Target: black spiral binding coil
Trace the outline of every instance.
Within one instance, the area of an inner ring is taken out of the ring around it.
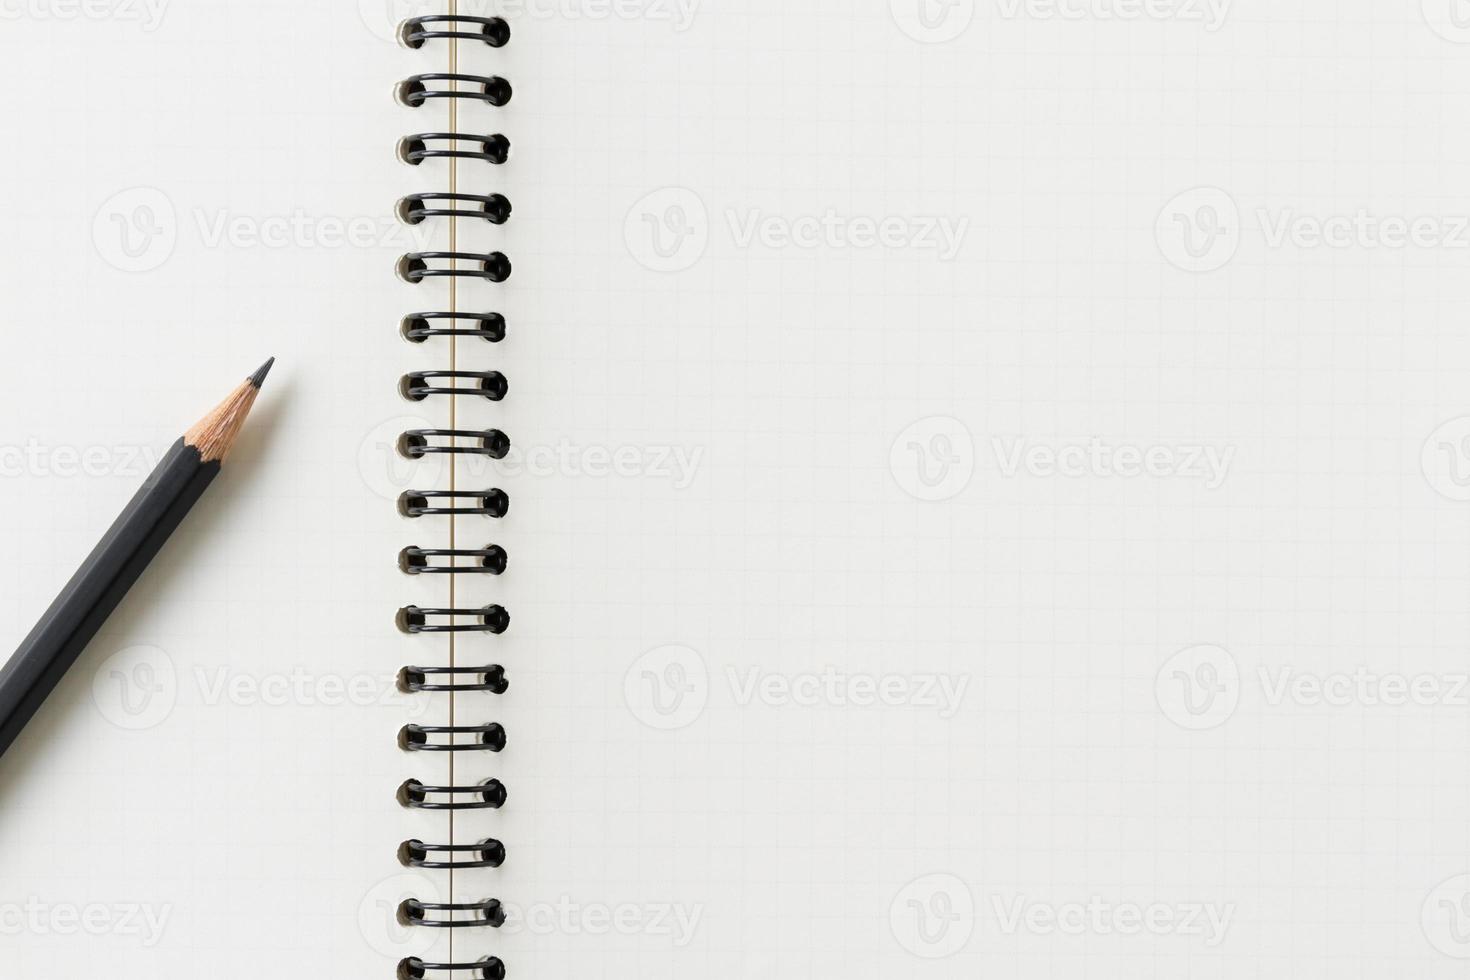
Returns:
[[[422,343],[434,336],[463,336],[478,337],[491,343],[498,343],[506,337],[506,324],[504,316],[497,313],[474,314],[438,311],[434,312],[420,312],[407,315],[401,321],[400,332],[403,337],[413,343]],[[432,325],[433,321],[449,321],[457,324],[460,320],[475,324],[470,327],[437,327]]]
[[[494,899],[471,903],[427,903],[414,899],[408,899],[399,904],[398,917],[403,924],[446,929],[472,928],[489,926],[498,927],[504,924],[506,915],[500,902]],[[466,913],[465,917],[456,917],[455,913]],[[434,913],[449,913],[439,917]]]
[[[413,545],[400,551],[400,569],[408,574],[503,574],[508,564],[508,556],[504,549],[497,545],[491,545],[481,549],[424,549]],[[429,560],[436,557],[468,557],[478,559],[477,565],[446,565],[434,564]]]
[[[498,429],[480,431],[465,430],[420,429],[407,431],[400,436],[398,443],[399,452],[408,459],[418,459],[428,455],[478,455],[498,459],[504,458],[510,450],[510,438]],[[473,440],[479,445],[462,445],[457,442],[447,444],[431,443],[430,439]]]
[[[497,487],[484,491],[406,491],[399,497],[399,510],[403,516],[413,518],[450,515],[483,516],[502,519],[509,511],[509,496]],[[462,506],[437,506],[436,501],[443,501],[452,503],[465,502]]]
[[[421,980],[425,978],[441,976],[448,977],[460,976],[476,980],[503,980],[506,975],[503,963],[497,957],[487,957],[474,963],[448,964],[427,963],[416,957],[410,957],[400,963],[397,976],[399,980]]]
[[[499,867],[505,860],[505,848],[499,840],[485,839],[475,844],[459,845],[431,845],[415,839],[403,842],[399,850],[400,861],[404,866],[434,870],[445,870]],[[461,854],[469,857],[457,860],[452,857]],[[444,855],[448,860],[436,859],[434,855]]]
[[[476,786],[427,786],[416,780],[408,780],[400,786],[397,797],[401,805],[408,808],[430,810],[456,810],[497,809],[504,805],[508,798],[508,794],[503,784],[497,779],[490,779]]]
[[[484,76],[456,73],[425,73],[411,76],[399,83],[396,94],[401,103],[411,108],[420,108],[430,100],[443,99],[463,99],[481,101],[496,107],[504,106],[511,98],[513,93],[509,81],[499,76]],[[467,83],[472,87],[466,88],[434,88],[430,85],[446,82]]]
[[[501,225],[511,218],[512,204],[505,194],[426,191],[406,195],[395,204],[398,219],[409,226],[442,219]],[[402,137],[396,150],[400,161],[415,167],[439,159],[500,166],[509,158],[510,142],[504,135],[427,131]],[[397,86],[395,95],[402,105],[419,111],[434,100],[465,99],[502,107],[512,96],[511,84],[500,76],[436,72],[409,76]],[[511,262],[502,252],[412,251],[398,259],[397,274],[411,285],[438,278],[502,282],[512,274]],[[405,491],[398,500],[399,513],[408,518],[506,517],[511,500],[502,489],[419,489]],[[395,450],[407,459],[468,455],[502,460],[510,450],[510,438],[498,429],[416,429],[401,433]],[[508,395],[506,376],[495,370],[413,371],[400,379],[399,395],[416,403],[433,398],[481,398],[497,403]],[[506,336],[506,320],[500,313],[429,310],[405,314],[398,327],[405,340],[419,345],[441,338],[471,338],[499,344]],[[397,684],[404,693],[501,694],[510,686],[502,665],[482,666],[403,666]],[[505,548],[492,543],[480,548],[404,548],[399,555],[400,570],[409,575],[501,575],[509,564]],[[481,724],[403,726],[398,735],[399,748],[410,753],[501,752],[508,740],[499,722]],[[414,50],[436,40],[477,41],[498,49],[510,41],[510,29],[504,18],[445,15],[414,17],[400,24],[399,41]],[[449,871],[500,867],[507,857],[504,843],[488,836],[470,845],[404,840],[398,848],[398,861],[407,868]],[[498,604],[475,608],[400,608],[397,627],[409,634],[500,634],[509,627],[510,614]],[[507,802],[507,790],[497,778],[473,785],[434,786],[410,779],[399,787],[396,800],[406,809],[433,811],[496,810]],[[453,930],[500,927],[507,916],[499,900],[437,904],[409,898],[398,906],[397,919],[406,926]],[[398,980],[451,977],[503,980],[506,968],[498,957],[458,963],[433,963],[411,956],[398,963]]]
[[[479,279],[495,283],[502,282],[510,276],[512,269],[509,260],[503,253],[495,252],[485,254],[460,251],[426,251],[406,253],[398,262],[398,276],[411,283],[418,283],[427,278],[462,278]],[[452,265],[446,266],[430,265],[431,262],[471,263],[468,265]]]
[[[505,676],[504,668],[499,665],[490,665],[482,667],[441,667],[437,668],[405,667],[399,672],[399,687],[406,692],[469,692],[488,691],[499,695],[508,689],[509,683]],[[464,674],[472,678],[471,682],[446,684],[430,683],[429,677],[445,677],[454,678]]]
[[[509,627],[510,614],[500,605],[489,605],[481,608],[424,608],[416,606],[407,606],[400,609],[397,616],[397,624],[402,631],[410,634],[479,632],[501,634]],[[460,620],[466,617],[471,621],[463,624]]]
[[[398,147],[398,156],[403,162],[417,166],[426,159],[445,158],[475,159],[497,165],[505,163],[509,156],[510,143],[506,137],[500,134],[473,136],[465,134],[436,132],[409,135],[400,140]],[[479,150],[458,148],[464,143],[479,144]]]
[[[493,401],[501,401],[508,392],[508,384],[504,376],[498,371],[427,371],[409,373],[401,380],[400,393],[411,401],[421,401],[433,395],[455,396],[460,395],[477,395]],[[468,387],[436,385],[435,380],[471,380],[479,383]]]
[[[418,193],[401,198],[396,209],[398,216],[405,224],[416,225],[431,217],[460,217],[481,218],[493,224],[503,224],[509,219],[512,207],[508,199],[499,193],[486,195],[455,193]],[[436,202],[451,204],[472,203],[476,207],[431,207]]]

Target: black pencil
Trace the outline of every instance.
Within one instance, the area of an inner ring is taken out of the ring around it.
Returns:
[[[237,438],[275,358],[270,359],[240,385],[229,396],[183,435],[171,448],[0,673],[0,756],[9,747],[216,476]]]

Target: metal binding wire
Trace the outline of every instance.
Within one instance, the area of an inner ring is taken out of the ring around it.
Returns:
[[[508,797],[505,787],[498,779],[490,779],[475,786],[427,786],[416,780],[409,779],[400,786],[397,797],[402,806],[412,809],[439,810],[460,810],[497,809],[504,805]]]
[[[427,159],[446,158],[477,159],[495,165],[504,164],[509,157],[511,142],[502,134],[484,135],[436,132],[413,134],[402,138],[398,145],[398,156],[403,162],[417,166]],[[479,146],[478,150],[457,148],[462,143]],[[430,144],[448,143],[447,147],[430,146]]]
[[[509,624],[510,614],[499,605],[489,605],[478,609],[464,608],[422,608],[415,606],[402,607],[398,612],[397,621],[401,630],[408,633],[463,633],[474,632],[503,633]],[[459,617],[470,617],[473,621],[467,624],[458,622]],[[436,618],[448,619],[445,623],[432,622]]]
[[[494,459],[502,459],[510,451],[510,439],[499,429],[474,430],[418,429],[404,432],[398,440],[398,451],[407,458],[418,459],[428,455],[472,455],[487,456]],[[460,439],[472,441],[476,445],[454,443],[447,445],[431,443],[430,439]]]
[[[506,973],[504,965],[500,959],[492,956],[472,963],[445,964],[427,963],[416,957],[410,957],[400,961],[398,969],[398,980],[424,980],[429,977],[442,975],[448,977],[456,975],[464,976],[476,980],[504,980]]]
[[[508,199],[498,193],[486,195],[457,193],[419,193],[406,196],[399,201],[396,209],[399,218],[406,224],[415,225],[430,217],[466,217],[483,219],[493,224],[503,224],[510,216],[512,207]],[[462,203],[467,202],[479,205],[476,207],[429,207],[432,202]]]
[[[510,687],[503,666],[495,664],[481,667],[444,667],[430,668],[410,666],[401,670],[398,679],[399,688],[408,693],[427,692],[478,692],[483,691],[498,694],[504,693]],[[430,677],[444,677],[450,679],[451,683],[429,683]],[[461,676],[468,677],[467,681],[456,681]]]
[[[428,903],[413,899],[407,899],[399,904],[398,917],[402,923],[435,928],[467,928],[500,927],[506,921],[506,915],[500,902],[495,899],[472,903]],[[457,913],[467,913],[466,918],[455,918]],[[435,917],[431,913],[448,913],[441,917]]]
[[[479,396],[494,401],[501,401],[508,392],[508,381],[499,371],[422,371],[406,374],[400,381],[400,393],[409,400],[420,401],[432,395],[456,396],[465,395]],[[436,379],[460,380],[469,379],[479,383],[468,387],[434,385]]]
[[[512,203],[503,193],[463,193],[452,189],[411,193],[396,202],[397,218],[409,226],[437,220],[473,222],[478,228],[503,224],[512,217]],[[398,259],[396,274],[413,285],[433,279],[503,282],[512,274],[511,262],[501,251],[412,251]],[[401,104],[419,110],[433,100],[471,100],[502,107],[512,96],[511,84],[500,76],[435,72],[412,75],[398,84],[395,94]],[[511,142],[502,134],[476,135],[439,131],[411,134],[398,140],[398,159],[417,168],[429,160],[467,160],[499,166],[508,160]],[[451,666],[405,666],[398,675],[399,689],[410,694],[475,697],[504,694],[510,684],[501,665]],[[461,369],[452,362],[446,370],[417,370],[400,377],[399,393],[408,400],[469,397],[498,402],[508,396],[508,380],[498,371]],[[396,450],[408,460],[442,455],[503,459],[511,449],[510,438],[497,428],[481,429],[410,429],[398,438]],[[451,599],[448,608],[409,606],[397,610],[396,626],[408,634],[500,634],[509,627],[510,614],[499,604],[465,609]],[[403,547],[399,555],[400,570],[411,576],[501,575],[509,562],[505,548],[491,544],[478,548]],[[404,725],[397,734],[400,749],[414,753],[499,753],[507,743],[504,726],[492,722],[476,725]],[[486,836],[474,843],[433,843],[411,838],[399,844],[398,859],[405,867],[448,871],[498,868],[507,858],[503,842]],[[408,48],[421,48],[433,40],[480,42],[497,49],[510,41],[510,27],[503,18],[448,15],[412,17],[400,25],[398,37]],[[401,336],[418,345],[436,338],[477,338],[496,344],[506,337],[506,321],[502,314],[433,310],[406,314],[399,323]],[[503,490],[450,490],[406,490],[398,500],[399,513],[409,518],[476,516],[504,518],[510,499]],[[398,801],[407,809],[458,811],[499,809],[507,800],[506,787],[494,778],[475,785],[430,786],[412,778],[399,786]],[[498,899],[469,903],[431,903],[412,898],[399,904],[398,920],[408,926],[458,930],[501,926],[507,916]],[[491,956],[473,962],[429,963],[413,956],[398,962],[398,980],[450,977],[504,980],[503,961]]]
[[[403,516],[413,518],[435,515],[487,516],[493,518],[503,518],[508,512],[510,503],[508,494],[496,487],[486,491],[434,491],[412,490],[405,491],[399,498],[399,511]],[[433,501],[467,501],[465,506],[436,506]]]
[[[504,728],[498,722],[474,726],[424,726],[412,724],[403,727],[399,734],[399,745],[407,751],[432,752],[459,752],[482,751],[499,752],[505,747],[507,740]],[[460,734],[473,737],[467,742],[455,740]],[[446,741],[434,741],[433,736],[448,736]]]
[[[510,101],[513,91],[509,81],[499,76],[484,76],[456,73],[425,73],[411,76],[399,83],[396,93],[399,102],[411,108],[421,108],[427,101],[435,99],[461,99],[481,101],[497,107],[503,106]],[[470,84],[470,88],[434,89],[427,87],[430,82],[461,82]]]
[[[434,336],[463,336],[478,337],[492,343],[498,343],[506,337],[506,322],[504,316],[498,313],[486,313],[476,314],[439,311],[411,313],[401,319],[400,332],[404,338],[414,343],[421,343]],[[475,325],[471,327],[435,327],[430,324],[435,321],[448,321],[452,323],[464,321]]]
[[[499,840],[488,838],[474,844],[458,845],[440,845],[428,844],[416,839],[404,841],[398,851],[400,863],[407,867],[437,870],[451,870],[501,867],[507,855],[504,846]],[[450,855],[450,860],[436,860],[433,855]],[[456,860],[451,856],[460,854],[469,855],[468,859]]]
[[[398,32],[399,39],[409,48],[420,49],[427,40],[453,38],[483,41],[493,47],[501,47],[510,40],[510,27],[504,19],[497,17],[485,17],[454,15],[432,15],[410,18],[400,24]],[[479,31],[440,30],[433,27],[440,24],[451,26],[464,24],[480,27]]]
[[[413,545],[400,551],[399,562],[401,570],[408,574],[485,574],[500,575],[507,568],[508,558],[506,551],[498,545],[491,545],[480,549],[424,549]],[[473,558],[475,562],[467,565],[455,564],[434,564],[430,558]]]
[[[416,284],[428,278],[471,278],[497,283],[502,282],[511,275],[512,269],[510,261],[503,253],[495,252],[484,254],[460,251],[425,251],[404,254],[397,262],[397,274],[405,281]],[[430,262],[449,261],[467,264],[450,266],[433,266]]]

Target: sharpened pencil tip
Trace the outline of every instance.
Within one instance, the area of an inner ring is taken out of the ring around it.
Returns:
[[[271,357],[255,372],[251,375],[248,379],[255,388],[260,389],[266,377],[270,371],[275,361],[275,357]]]

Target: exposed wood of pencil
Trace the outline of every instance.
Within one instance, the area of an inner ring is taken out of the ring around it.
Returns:
[[[176,442],[0,672],[0,755],[10,746],[220,471],[222,460],[232,447],[272,362],[268,362]]]
[[[239,435],[260,391],[261,385],[274,362],[272,357],[258,371],[243,382],[222,402],[187,431],[184,436],[184,444],[198,448],[202,462],[224,461]]]

